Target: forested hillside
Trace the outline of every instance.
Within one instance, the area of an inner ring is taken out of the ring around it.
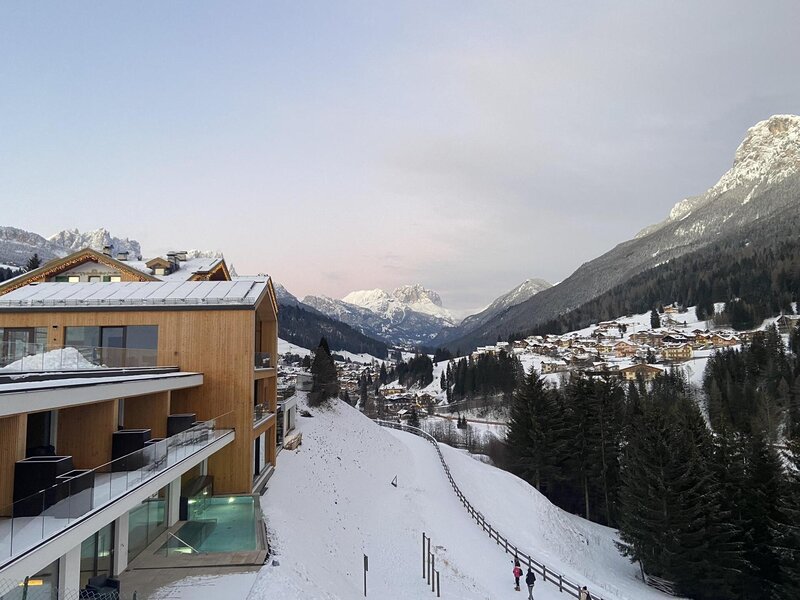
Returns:
[[[760,324],[761,320],[784,311],[791,312],[791,302],[800,300],[800,235],[800,215],[791,212],[750,227],[740,235],[732,236],[639,274],[575,309],[530,330],[521,330],[510,337],[517,339],[531,333],[559,333],[580,329],[590,324],[628,314],[641,313],[659,305],[676,301],[688,306],[697,305],[699,317],[713,315],[713,303],[737,300],[730,306],[729,323],[740,330]]]
[[[279,334],[280,338],[304,348],[316,348],[322,337],[326,338],[331,348],[356,353],[366,353],[379,358],[386,357],[388,350],[386,344],[380,341],[367,337],[344,323],[332,319],[312,310],[307,310],[300,305],[285,304],[281,303],[279,307]]]

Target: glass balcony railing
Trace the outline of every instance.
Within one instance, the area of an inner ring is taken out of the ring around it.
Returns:
[[[42,344],[30,344],[15,342],[0,343],[0,374],[7,371],[16,372],[39,371],[80,370],[107,368],[148,367],[159,366],[158,353],[156,349],[117,348],[111,347],[73,346],[52,349],[48,349]]]
[[[275,412],[269,410],[268,406],[264,404],[256,404],[254,407],[253,418],[253,422],[256,423],[263,420],[267,418]]]
[[[261,352],[255,352],[255,368],[258,369],[269,368],[273,367],[271,355],[269,353]]]
[[[199,452],[233,431],[218,426],[221,417],[200,423],[185,431],[165,439],[154,440],[142,449],[90,470],[73,470],[59,477],[56,484],[4,507],[0,507],[0,565],[47,540],[72,524],[105,507],[131,490],[143,485],[179,462]]]

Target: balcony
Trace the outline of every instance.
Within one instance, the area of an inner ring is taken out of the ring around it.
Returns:
[[[61,371],[91,370],[107,368],[120,368],[151,367],[163,365],[163,361],[159,362],[159,352],[155,349],[115,348],[116,347],[70,346],[48,350],[43,344],[33,344],[14,342],[2,342],[0,346],[0,373],[12,372]]]
[[[205,450],[215,445],[215,451],[234,439],[234,430],[218,427],[218,418],[196,424],[194,427],[165,439],[157,440],[142,449],[90,470],[72,471],[60,477],[60,482],[0,509],[5,518],[0,518],[0,566],[47,542],[55,536],[109,507],[134,491],[158,479],[166,484],[175,476],[166,472],[175,467],[177,477],[181,472],[180,463],[192,462],[192,458],[201,459]]]
[[[253,417],[253,425],[254,429],[262,425],[269,419],[275,415],[275,412],[270,410],[268,406],[264,404],[257,404],[254,406]]]
[[[272,363],[272,358],[270,354],[265,352],[256,352],[255,354],[254,365],[256,369],[265,369],[274,368],[274,365]]]

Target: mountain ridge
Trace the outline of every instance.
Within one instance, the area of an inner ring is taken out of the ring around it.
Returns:
[[[496,341],[498,336],[504,339],[513,333],[532,329],[573,309],[644,271],[705,246],[722,236],[736,235],[748,226],[786,211],[793,215],[800,209],[800,117],[792,115],[775,115],[751,127],[737,149],[732,167],[721,176],[717,183],[702,194],[686,198],[676,203],[667,219],[644,229],[631,239],[623,242],[596,258],[583,264],[565,280],[521,303],[508,308],[488,321],[471,329],[459,326],[438,337],[433,343],[463,349]]]

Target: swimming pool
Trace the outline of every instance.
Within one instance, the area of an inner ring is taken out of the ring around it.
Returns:
[[[223,553],[259,550],[256,532],[258,517],[254,496],[231,496],[205,498],[194,502],[190,501],[189,518],[161,547],[159,551],[168,554]]]

